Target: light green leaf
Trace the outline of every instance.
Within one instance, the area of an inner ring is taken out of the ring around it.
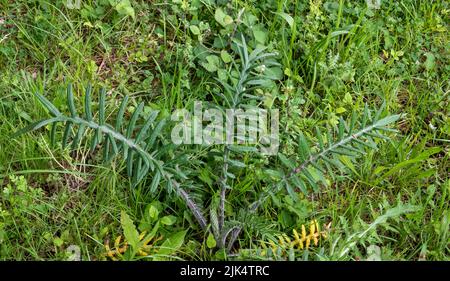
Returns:
[[[424,64],[427,71],[430,71],[434,69],[435,65],[435,56],[431,53],[427,53],[426,56],[426,60]]]
[[[266,31],[262,28],[255,27],[253,30],[253,34],[255,38],[255,40],[259,43],[264,44],[266,42],[267,36],[267,31]]]
[[[412,164],[423,161],[427,159],[432,155],[440,152],[442,148],[438,147],[434,147],[424,151],[417,156],[411,159],[406,160],[397,164],[382,176],[378,178],[376,184],[380,183],[382,180],[390,176],[395,173],[396,173],[401,169],[411,164]]]
[[[227,71],[224,69],[221,68],[217,70],[218,79],[221,81],[227,81],[228,75],[227,76]]]
[[[148,210],[149,215],[151,219],[156,219],[158,217],[159,213],[158,209],[155,206],[151,205],[150,206]]]
[[[384,118],[377,121],[375,124],[376,127],[382,127],[394,122],[398,120],[401,116],[402,115],[391,115],[389,116]]]
[[[418,206],[406,204],[407,205],[399,205],[393,208],[387,210],[384,214],[377,217],[372,224],[370,224],[368,228],[359,234],[358,237],[361,238],[365,236],[368,232],[376,227],[380,224],[384,223],[390,218],[397,217],[403,214],[420,210],[420,207]]]
[[[258,151],[257,148],[249,146],[241,146],[235,145],[231,145],[227,147],[232,151],[240,153],[249,152],[256,152]]]
[[[229,24],[233,23],[233,20],[231,16],[227,15],[225,15],[225,18],[224,16],[223,21],[225,25],[229,25]]]
[[[171,215],[167,215],[169,216],[165,216],[161,218],[161,223],[165,225],[173,225],[176,221],[176,217]]]
[[[135,13],[134,9],[131,5],[130,1],[128,0],[121,0],[115,7],[116,11],[121,15],[126,16],[131,16],[134,20],[135,18]]]
[[[346,112],[346,109],[342,107],[340,107],[336,109],[336,113],[339,114]]]
[[[195,25],[191,25],[190,27],[190,31],[195,35],[200,35],[200,33],[201,33],[199,28]]]
[[[293,17],[286,13],[282,12],[277,12],[279,13],[275,13],[281,17],[287,22],[291,29],[292,29],[294,25],[294,21]]]
[[[208,235],[206,243],[208,248],[212,249],[212,248],[216,247],[217,244],[215,239],[212,233],[208,233],[210,234]]]
[[[127,241],[135,252],[138,248],[139,244],[139,234],[133,222],[126,212],[125,211],[121,211],[121,224],[126,241]]]
[[[218,70],[220,64],[220,60],[218,56],[214,55],[210,55],[206,57],[206,62],[202,62],[201,64],[206,70],[210,72],[214,72]]]
[[[332,38],[340,35],[348,34],[350,32],[347,30],[337,30],[339,31],[335,31],[331,33],[331,36]]]
[[[53,242],[56,247],[60,247],[62,246],[64,242],[63,239],[62,239],[58,237],[54,238]]]
[[[221,52],[221,56],[222,60],[226,63],[230,63],[232,61],[232,57],[231,56],[227,51],[223,50]]]
[[[225,27],[233,22],[233,19],[222,10],[222,8],[217,8],[215,12],[215,19],[218,23],[224,27]]]

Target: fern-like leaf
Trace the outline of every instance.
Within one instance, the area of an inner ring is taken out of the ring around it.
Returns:
[[[387,127],[399,119],[402,115],[392,115],[379,119],[382,109],[377,112],[373,118],[371,112],[366,106],[362,118],[358,122],[355,112],[348,123],[341,119],[338,126],[331,130],[327,130],[326,146],[320,129],[316,127],[316,134],[317,144],[315,153],[304,135],[300,132],[298,144],[298,156],[290,158],[280,153],[279,158],[283,168],[277,172],[282,175],[281,181],[271,186],[261,194],[258,200],[252,204],[250,210],[255,211],[269,195],[284,188],[295,201],[298,197],[293,189],[298,189],[306,195],[309,193],[309,186],[314,191],[318,191],[319,187],[316,179],[311,172],[314,171],[318,177],[323,179],[326,172],[328,176],[333,176],[335,169],[342,170],[345,166],[336,156],[343,155],[351,157],[356,157],[359,155],[364,155],[366,148],[373,149],[377,148],[374,139],[390,139],[382,132],[391,131],[396,131]],[[333,140],[332,134],[336,136]]]
[[[157,116],[157,112],[152,112],[144,125],[139,131],[134,139],[134,134],[136,127],[136,123],[143,108],[143,104],[140,104],[133,114],[125,132],[122,132],[121,127],[128,97],[125,97],[122,103],[116,120],[116,124],[115,128],[106,123],[106,108],[105,101],[106,91],[102,88],[100,95],[98,114],[98,123],[93,120],[91,96],[92,88],[90,85],[86,88],[85,99],[85,113],[83,117],[78,114],[75,106],[73,90],[71,83],[67,88],[67,101],[70,115],[66,115],[62,113],[47,99],[42,95],[38,93],[35,94],[39,101],[49,112],[53,117],[41,120],[37,122],[33,123],[18,131],[13,135],[14,137],[28,132],[37,130],[47,125],[52,124],[51,135],[52,142],[55,142],[55,136],[57,128],[56,123],[64,123],[64,131],[62,141],[62,147],[64,148],[71,143],[71,150],[77,149],[84,138],[86,138],[88,130],[94,131],[94,135],[91,139],[90,147],[93,151],[97,145],[103,143],[104,159],[108,161],[123,151],[128,173],[132,181],[133,186],[136,186],[145,176],[149,170],[153,171],[161,165],[152,155],[147,152],[151,147],[143,141],[151,137],[153,142],[156,137],[151,129],[153,122]],[[71,133],[73,129],[77,129],[75,134]]]

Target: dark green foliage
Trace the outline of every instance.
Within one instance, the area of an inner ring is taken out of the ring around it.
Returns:
[[[300,160],[300,164],[291,160],[282,154],[279,154],[280,161],[287,170],[282,171],[282,181],[290,194],[293,194],[292,187],[298,187],[303,193],[307,194],[307,185],[311,186],[315,192],[319,190],[316,181],[307,168],[311,165],[320,178],[323,178],[325,173],[329,176],[333,177],[334,171],[345,166],[343,165],[337,156],[342,155],[348,156],[352,158],[366,154],[365,149],[377,149],[376,139],[387,139],[389,138],[381,133],[392,130],[386,127],[399,119],[402,115],[393,115],[378,119],[384,107],[379,109],[377,113],[372,119],[370,112],[366,106],[361,122],[357,120],[355,112],[350,122],[346,122],[341,118],[338,126],[336,126],[331,130],[327,131],[327,145],[324,144],[321,130],[316,126],[316,136],[318,143],[316,147],[318,151],[313,153],[310,145],[304,135],[300,133],[298,145],[298,160]],[[298,196],[293,196],[294,200]],[[335,137],[333,140],[332,133]]]
[[[56,123],[63,123],[65,127],[62,142],[63,149],[70,143],[72,151],[78,148],[82,140],[86,138],[89,129],[93,132],[90,144],[91,150],[95,150],[98,145],[103,145],[103,159],[108,162],[118,154],[123,154],[128,175],[134,187],[141,182],[150,171],[154,174],[148,191],[155,192],[163,178],[165,182],[164,187],[170,192],[174,190],[183,199],[202,228],[206,229],[208,223],[199,205],[180,185],[174,176],[175,174],[184,182],[187,178],[182,171],[172,164],[166,165],[171,159],[165,153],[172,152],[169,145],[155,147],[155,140],[166,124],[164,119],[156,122],[158,112],[152,111],[141,126],[137,126],[144,103],[138,105],[128,122],[124,122],[124,115],[128,99],[126,96],[121,103],[115,122],[115,127],[107,124],[105,114],[105,90],[101,89],[98,112],[98,122],[94,121],[91,98],[91,86],[86,87],[85,100],[85,114],[80,116],[76,110],[71,84],[67,90],[67,101],[71,116],[64,115],[41,94],[36,93],[36,97],[52,116],[51,118],[40,120],[18,131],[15,136],[35,130],[52,123],[51,140],[55,144]],[[280,153],[278,157],[284,169],[266,170],[275,176],[275,180],[258,196],[258,200],[249,206],[249,212],[254,213],[257,209],[270,195],[280,191],[284,187],[289,195],[296,201],[296,188],[307,195],[310,186],[315,193],[320,189],[314,176],[308,168],[312,166],[319,178],[324,179],[325,170],[332,177],[336,168],[340,169],[343,165],[335,155],[345,155],[352,158],[365,153],[366,148],[377,149],[375,139],[387,139],[382,133],[391,130],[387,126],[399,119],[400,115],[388,116],[380,119],[384,107],[380,108],[373,118],[370,110],[366,106],[362,117],[359,121],[355,112],[347,123],[341,118],[339,125],[327,131],[326,143],[320,129],[316,127],[317,146],[311,146],[303,133],[299,133],[297,154],[292,159]],[[227,248],[231,249],[245,222],[225,222],[225,203],[226,191],[233,188],[228,182],[228,178],[236,178],[229,170],[229,165],[242,169],[246,164],[230,158],[235,153],[258,153],[253,147],[225,145],[223,152],[222,175],[219,181],[220,187],[219,203],[210,205],[211,230],[219,247],[224,248],[228,240]],[[241,57],[240,78],[234,87],[224,82],[222,83],[225,89],[224,104],[231,105],[233,109],[250,104],[254,98],[245,94],[248,85],[262,86],[269,77],[259,77],[252,72],[261,60],[275,54],[265,54],[263,49],[257,49],[249,54],[244,38],[241,43],[237,45]],[[73,129],[77,129],[75,134],[71,133]]]
[[[90,146],[93,151],[98,145],[102,145],[103,149],[103,157],[105,161],[109,161],[122,152],[123,157],[127,164],[127,172],[132,181],[132,185],[135,186],[142,181],[149,171],[159,173],[162,171],[162,166],[151,154],[154,141],[161,132],[163,126],[153,123],[157,116],[157,112],[152,112],[143,126],[139,128],[136,123],[144,105],[141,103],[133,114],[131,119],[126,125],[126,131],[122,133],[123,117],[128,99],[128,96],[123,100],[116,118],[115,128],[106,123],[105,110],[105,89],[100,90],[100,96],[98,114],[98,121],[93,120],[92,111],[91,93],[92,89],[90,85],[86,88],[85,99],[85,113],[80,117],[75,107],[72,86],[70,83],[67,89],[67,101],[70,112],[70,116],[62,113],[49,101],[41,93],[35,93],[36,97],[52,116],[51,118],[41,120],[31,124],[15,133],[14,136],[36,130],[47,125],[52,124],[51,135],[51,140],[54,144],[57,127],[57,123],[61,123],[65,126],[61,144],[64,149],[71,142],[71,149],[74,150],[78,148],[80,144],[88,135],[88,129],[93,132],[90,142]]]

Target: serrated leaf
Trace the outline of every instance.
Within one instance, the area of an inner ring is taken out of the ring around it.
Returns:
[[[123,231],[125,238],[128,243],[132,248],[135,251],[137,251],[139,247],[139,234],[133,222],[126,212],[125,211],[121,211],[121,218],[120,220]]]

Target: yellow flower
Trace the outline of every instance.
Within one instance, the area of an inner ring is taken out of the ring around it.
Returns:
[[[318,240],[317,236],[319,235],[315,234],[313,237],[314,245],[317,246],[318,244]]]
[[[316,229],[317,232],[321,232],[320,231],[319,225],[316,219],[314,219],[314,222]]]
[[[278,236],[279,238],[279,243],[283,248],[284,244],[284,240],[282,236]]]
[[[298,250],[303,250],[304,248],[309,249],[312,243],[317,246],[321,237],[323,238],[327,238],[326,232],[331,228],[331,223],[324,226],[324,231],[321,231],[319,225],[318,221],[315,219],[309,222],[309,228],[307,233],[305,225],[301,225],[301,236],[296,229],[293,229],[293,238],[284,233],[277,236],[278,241],[278,245],[276,245],[277,241],[269,240],[268,244],[269,244],[275,254],[279,254],[282,256],[286,255],[290,249],[294,249],[297,245]],[[262,242],[262,248],[266,250],[266,247]],[[281,252],[277,253],[277,250],[281,250]],[[263,251],[260,253],[264,253],[267,251]]]
[[[271,240],[269,240],[269,243],[271,247],[273,252],[275,253],[277,248],[277,247],[273,241]]]
[[[300,239],[298,234],[296,230],[294,229],[293,231],[295,240],[294,243],[295,244],[297,244],[299,249],[303,249],[303,240]]]
[[[306,248],[307,249],[308,249],[310,245],[310,237],[309,235],[306,239],[306,246],[305,244]]]
[[[140,256],[146,256],[149,254],[143,250],[139,249],[137,254]]]
[[[121,235],[120,235],[115,239],[114,246],[115,248],[119,248],[119,245],[121,241]]]
[[[310,225],[310,236],[313,236],[315,233],[315,226],[314,222],[311,222]]]
[[[291,245],[292,243],[290,238],[284,233],[283,232],[282,236],[288,245]]]

